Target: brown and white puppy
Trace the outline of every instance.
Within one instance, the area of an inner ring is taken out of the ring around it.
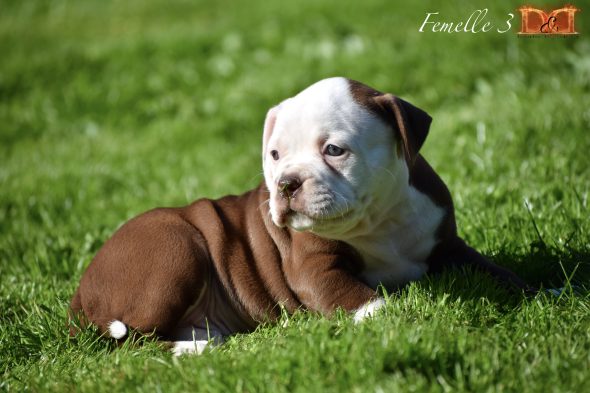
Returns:
[[[446,186],[418,152],[428,134],[431,118],[425,112],[390,94],[383,94],[360,83],[343,78],[330,78],[318,82],[269,111],[264,125],[263,146],[264,184],[240,196],[229,196],[217,200],[201,199],[186,207],[155,209],[130,220],[105,243],[85,272],[71,303],[71,311],[114,338],[123,339],[131,328],[147,333],[156,332],[162,339],[174,341],[174,353],[200,352],[211,338],[219,340],[231,333],[252,331],[260,322],[277,319],[283,309],[290,312],[303,308],[329,314],[339,307],[352,312],[357,322],[385,304],[376,291],[379,284],[392,289],[449,265],[473,264],[522,289],[528,288],[516,275],[489,262],[457,236],[452,200]]]

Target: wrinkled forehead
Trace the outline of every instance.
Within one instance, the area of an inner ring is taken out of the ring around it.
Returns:
[[[381,123],[380,119],[372,112],[357,101],[352,94],[349,81],[344,78],[333,78],[323,80],[309,87],[294,97],[281,104],[280,110],[277,118],[276,131],[291,131],[295,128],[306,132],[323,133],[344,131],[354,134],[366,128],[374,127],[376,123]]]

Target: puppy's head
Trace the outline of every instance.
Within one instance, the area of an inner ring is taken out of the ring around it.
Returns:
[[[270,211],[273,222],[279,226],[288,226],[298,231],[311,231],[321,236],[343,239],[370,229],[408,188],[409,171],[428,132],[431,119],[425,112],[390,94],[383,94],[360,83],[343,78],[330,78],[318,82],[293,97],[270,109],[265,120],[263,140],[263,164],[265,181],[270,193]]]

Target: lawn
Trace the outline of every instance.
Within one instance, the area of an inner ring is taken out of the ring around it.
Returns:
[[[126,1],[14,1],[0,1],[0,389],[8,391],[156,391],[243,392],[443,391],[590,392],[590,188],[590,1],[576,1],[578,38],[519,38],[519,1],[436,2],[366,1]],[[90,329],[71,339],[66,332],[66,309],[80,276],[102,243],[127,219],[156,206],[179,206],[199,198],[244,192],[261,182],[260,141],[266,109],[320,79],[340,74],[400,96],[429,112],[435,119],[422,153],[450,187],[455,200],[460,234],[484,254],[536,285],[567,288],[559,298],[545,293],[529,298],[505,291],[486,275],[468,271],[453,271],[416,282],[389,296],[385,312],[358,327],[343,313],[329,319],[306,312],[284,317],[285,327],[265,325],[201,356],[175,358],[152,342],[119,348]],[[428,11],[443,21],[464,21],[476,9],[490,7],[486,19],[503,29],[509,12],[516,14],[509,33],[450,33],[417,32]],[[551,8],[556,3],[538,0],[535,5]]]

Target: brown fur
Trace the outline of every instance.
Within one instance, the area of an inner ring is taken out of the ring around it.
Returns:
[[[267,200],[268,192],[263,185],[240,196],[229,196],[216,200],[202,199],[182,208],[165,208],[152,210],[127,222],[104,245],[88,267],[71,302],[71,310],[80,316],[82,323],[89,321],[97,325],[102,332],[107,331],[109,322],[118,320],[143,333],[155,332],[161,337],[170,337],[181,323],[189,323],[186,314],[204,291],[214,292],[216,312],[229,320],[223,322],[230,333],[250,331],[261,322],[278,318],[282,306],[290,313],[301,307],[330,315],[338,306],[349,311],[355,310],[375,297],[377,293],[358,278],[364,266],[360,256],[347,244],[275,226],[270,219]],[[515,274],[493,264],[463,242],[457,235],[452,199],[447,187],[418,152],[427,135],[431,119],[425,112],[394,96],[381,93],[358,82],[350,81],[350,91],[357,102],[390,124],[407,162],[410,173],[410,184],[446,211],[437,233],[438,241],[426,261],[431,271],[440,271],[444,266],[471,264],[523,289],[529,289]],[[272,121],[265,126],[265,141],[269,137],[272,127]]]
[[[504,282],[527,292],[535,293],[536,289],[529,286],[516,275],[510,271],[492,263],[458,237],[452,199],[450,192],[444,183],[423,157],[418,153],[427,136],[432,119],[426,112],[401,99],[390,94],[380,92],[356,81],[350,81],[350,91],[357,102],[375,113],[391,126],[399,142],[398,147],[398,152],[403,152],[410,172],[409,183],[419,191],[427,195],[435,204],[445,209],[445,214],[437,232],[438,243],[431,252],[427,260],[430,272],[439,272],[446,267],[455,266],[471,265],[478,269],[489,273]]]
[[[230,196],[217,200],[201,199],[184,208],[152,210],[133,219],[121,227],[104,245],[89,266],[71,303],[73,312],[81,312],[104,333],[110,322],[116,319],[142,332],[155,332],[162,337],[170,336],[185,312],[196,300],[203,287],[222,286],[227,306],[239,317],[239,331],[252,330],[260,321],[276,319],[280,314],[279,304],[291,312],[299,308],[306,308],[328,314],[340,307],[350,311],[356,309],[375,296],[376,292],[354,277],[362,267],[362,262],[350,247],[338,242],[322,239],[314,235],[275,227],[269,219],[266,200],[268,192],[262,186],[241,196]]]

